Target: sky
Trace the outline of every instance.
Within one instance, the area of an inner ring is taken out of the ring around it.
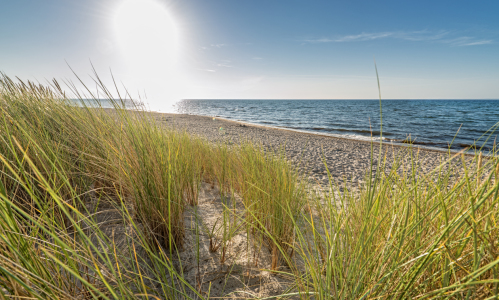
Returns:
[[[153,109],[179,99],[376,99],[378,94],[374,58],[378,68],[383,99],[499,99],[499,1],[418,1],[212,0],[0,0],[0,70],[8,76],[45,83],[52,79],[77,82],[74,72],[93,90],[95,85],[92,80],[93,68],[108,87],[113,86],[112,75],[120,89],[126,89],[132,97],[146,99]]]

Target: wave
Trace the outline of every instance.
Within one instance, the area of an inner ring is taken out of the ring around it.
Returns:
[[[365,135],[376,135],[374,136],[380,135],[381,131],[373,130],[354,129],[334,128],[314,127],[301,127],[296,129],[311,130],[315,130],[331,132],[343,132],[347,133],[350,132],[354,133],[358,133],[364,136]],[[394,135],[394,133],[382,131],[383,135],[390,135],[388,136]]]
[[[317,102],[307,100],[287,101],[272,101],[240,100],[236,101],[202,100],[192,101],[188,100],[183,102],[182,111],[195,114],[208,115],[221,115],[227,118],[237,119],[266,126],[280,126],[294,130],[327,135],[357,139],[369,140],[380,135],[379,124],[379,101],[364,101],[348,100],[340,101],[328,100]],[[499,104],[498,100],[490,101],[405,100],[397,102],[385,101],[387,105],[383,106],[383,136],[390,142],[408,145],[419,145],[423,147],[437,147],[441,149],[448,149],[448,143],[452,141],[462,123],[462,126],[451,148],[456,149],[471,148],[474,142],[499,120],[499,111],[495,110]],[[493,133],[486,146],[491,146],[497,133]],[[413,140],[409,141],[406,137],[410,132]]]

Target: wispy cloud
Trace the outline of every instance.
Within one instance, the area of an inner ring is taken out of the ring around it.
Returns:
[[[414,41],[435,41],[440,40],[451,34],[450,32],[445,30],[441,30],[436,32],[431,32],[426,30],[422,30],[420,31],[401,32],[397,32],[394,34],[394,38],[397,38],[405,40]]]
[[[494,41],[490,40],[480,40],[472,37],[464,36],[465,37],[460,37],[452,39],[442,40],[443,43],[445,43],[449,44],[453,46],[463,47],[464,46],[470,46],[481,45],[490,44]]]
[[[261,60],[264,58],[258,57],[254,57],[251,59],[256,60]]]
[[[435,33],[424,30],[422,31],[411,31],[406,32],[402,31],[386,32],[366,33],[364,32],[359,34],[353,35],[338,36],[334,38],[328,38],[306,39],[301,41],[312,43],[319,43],[342,42],[356,42],[369,41],[389,38],[407,40],[416,41],[437,40],[442,38],[449,33],[446,31],[440,31]]]
[[[444,30],[436,31],[423,30],[419,31],[403,31],[381,32],[367,33],[363,32],[359,34],[330,37],[300,39],[299,42],[310,43],[334,43],[357,42],[370,41],[384,39],[393,39],[422,42],[436,42],[445,43],[454,46],[469,46],[489,44],[493,43],[493,40],[489,39],[482,39],[466,36],[455,36],[458,34]]]
[[[341,42],[360,41],[366,41],[379,39],[384,38],[386,38],[394,35],[394,33],[392,32],[382,32],[380,33],[363,33],[356,35],[349,35],[341,37],[338,38],[333,41],[337,42]]]
[[[230,60],[221,60],[221,61],[213,63],[214,66],[219,67],[231,68],[233,67]]]
[[[214,73],[217,71],[213,69],[207,69],[197,68],[196,70],[207,72]]]
[[[201,46],[200,49],[205,50],[209,50],[213,48],[221,49],[221,48],[230,46],[230,44],[220,43],[216,44],[211,44],[207,46]]]
[[[222,43],[218,44],[212,44],[210,45],[211,47],[220,48],[228,46],[228,44],[225,44]]]
[[[326,38],[311,38],[313,39],[308,39],[300,40],[301,42],[310,43],[326,43],[335,42],[335,40],[334,39]]]
[[[461,46],[468,46],[481,45],[490,44],[494,41],[490,40],[483,40],[479,41],[467,43],[460,45]]]
[[[221,60],[219,61],[207,61],[204,66],[197,68],[196,69],[200,71],[212,73],[223,72],[223,68],[233,68],[233,65],[232,65],[230,60]]]

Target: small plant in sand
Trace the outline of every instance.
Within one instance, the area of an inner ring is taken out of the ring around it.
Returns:
[[[209,239],[209,251],[213,253],[218,251],[222,246],[220,261],[221,264],[224,264],[226,259],[227,250],[230,244],[231,239],[238,234],[242,227],[242,223],[238,224],[230,220],[230,211],[228,214],[225,210],[222,217],[217,218],[213,225],[210,227],[205,226],[204,230]]]
[[[218,238],[219,233],[222,228],[223,224],[222,224],[217,227],[217,225],[221,219],[217,217],[217,220],[216,220],[211,228],[204,228],[206,229],[206,233],[209,239],[209,251],[213,253],[217,251],[219,249],[222,242],[222,239]]]

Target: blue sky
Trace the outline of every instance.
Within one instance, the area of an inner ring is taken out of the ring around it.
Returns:
[[[91,71],[90,60],[106,83],[110,83],[109,69],[129,90],[132,95],[145,92],[153,107],[178,98],[353,99],[372,99],[378,96],[373,60],[375,56],[380,76],[383,99],[482,99],[499,98],[499,1],[383,1],[213,0],[94,0],[76,1],[54,0],[0,0],[0,69],[8,75],[43,82],[47,79],[74,79],[65,61],[86,81]],[[128,33],[136,27],[147,32]],[[168,26],[174,26],[175,36],[169,31]],[[164,60],[166,56],[173,57],[174,62]],[[167,18],[170,23],[160,23]],[[150,27],[140,27],[149,22]]]

